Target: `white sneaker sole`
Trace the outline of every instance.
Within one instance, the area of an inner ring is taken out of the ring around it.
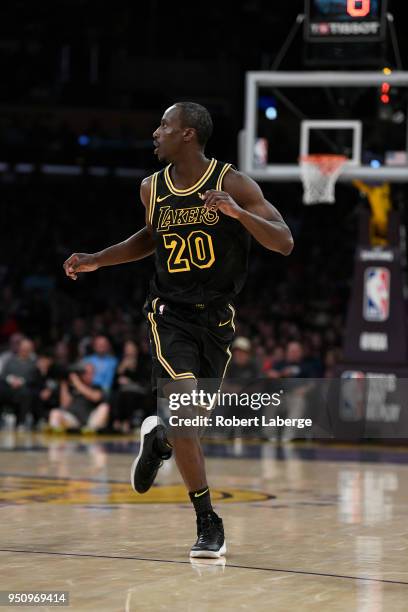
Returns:
[[[134,483],[135,473],[138,463],[143,451],[144,439],[145,435],[149,433],[156,427],[163,424],[162,420],[157,416],[150,416],[145,419],[142,424],[140,434],[140,447],[139,452],[136,458],[133,462],[131,467],[131,471],[130,478],[132,488],[136,493],[140,494],[135,488]]]
[[[227,551],[225,539],[224,542],[219,551],[204,551],[206,550],[198,551],[190,551],[190,557],[193,558],[219,558],[225,555],[226,555]]]

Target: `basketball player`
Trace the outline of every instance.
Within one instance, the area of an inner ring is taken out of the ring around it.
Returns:
[[[275,207],[265,200],[259,186],[250,178],[234,169],[230,164],[207,158],[204,150],[213,128],[210,114],[203,106],[190,102],[179,102],[167,109],[153,135],[154,151],[160,161],[168,164],[165,168],[142,180],[140,195],[146,210],[146,226],[125,241],[93,254],[75,253],[66,260],[64,267],[67,276],[75,281],[78,273],[94,271],[102,267],[140,260],[155,253],[155,273],[145,307],[145,314],[149,324],[153,366],[152,380],[167,379],[166,398],[173,389],[192,392],[198,379],[222,379],[227,369],[234,332],[234,309],[232,302],[245,282],[250,235],[267,249],[288,256],[294,247],[291,232]],[[197,516],[197,540],[190,553],[192,557],[219,557],[226,553],[223,524],[212,507],[202,451],[198,435],[167,437],[165,428],[159,416],[150,416],[142,423],[140,451],[132,466],[131,478],[133,489],[141,494],[149,490],[163,461],[174,452],[177,465],[187,488]]]

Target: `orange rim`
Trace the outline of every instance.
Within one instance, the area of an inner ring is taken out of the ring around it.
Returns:
[[[306,163],[312,164],[318,166],[322,174],[331,174],[335,172],[338,168],[347,162],[348,158],[344,155],[328,154],[314,154],[312,155],[304,155],[299,158],[301,163]]]

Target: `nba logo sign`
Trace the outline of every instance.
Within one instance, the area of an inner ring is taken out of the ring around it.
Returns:
[[[363,316],[366,321],[384,321],[388,319],[389,314],[390,292],[390,273],[388,269],[384,267],[370,267],[365,270],[364,293],[364,301]]]

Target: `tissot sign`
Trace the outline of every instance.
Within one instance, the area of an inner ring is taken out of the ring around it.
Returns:
[[[366,22],[358,21],[353,23],[343,22],[314,22],[310,23],[310,35],[314,37],[339,36],[353,38],[357,36],[372,36],[379,37],[381,25],[379,21],[374,21]]]
[[[306,0],[305,38],[311,42],[329,42],[353,40],[358,41],[379,41],[384,37],[385,29],[385,18],[386,0]]]

